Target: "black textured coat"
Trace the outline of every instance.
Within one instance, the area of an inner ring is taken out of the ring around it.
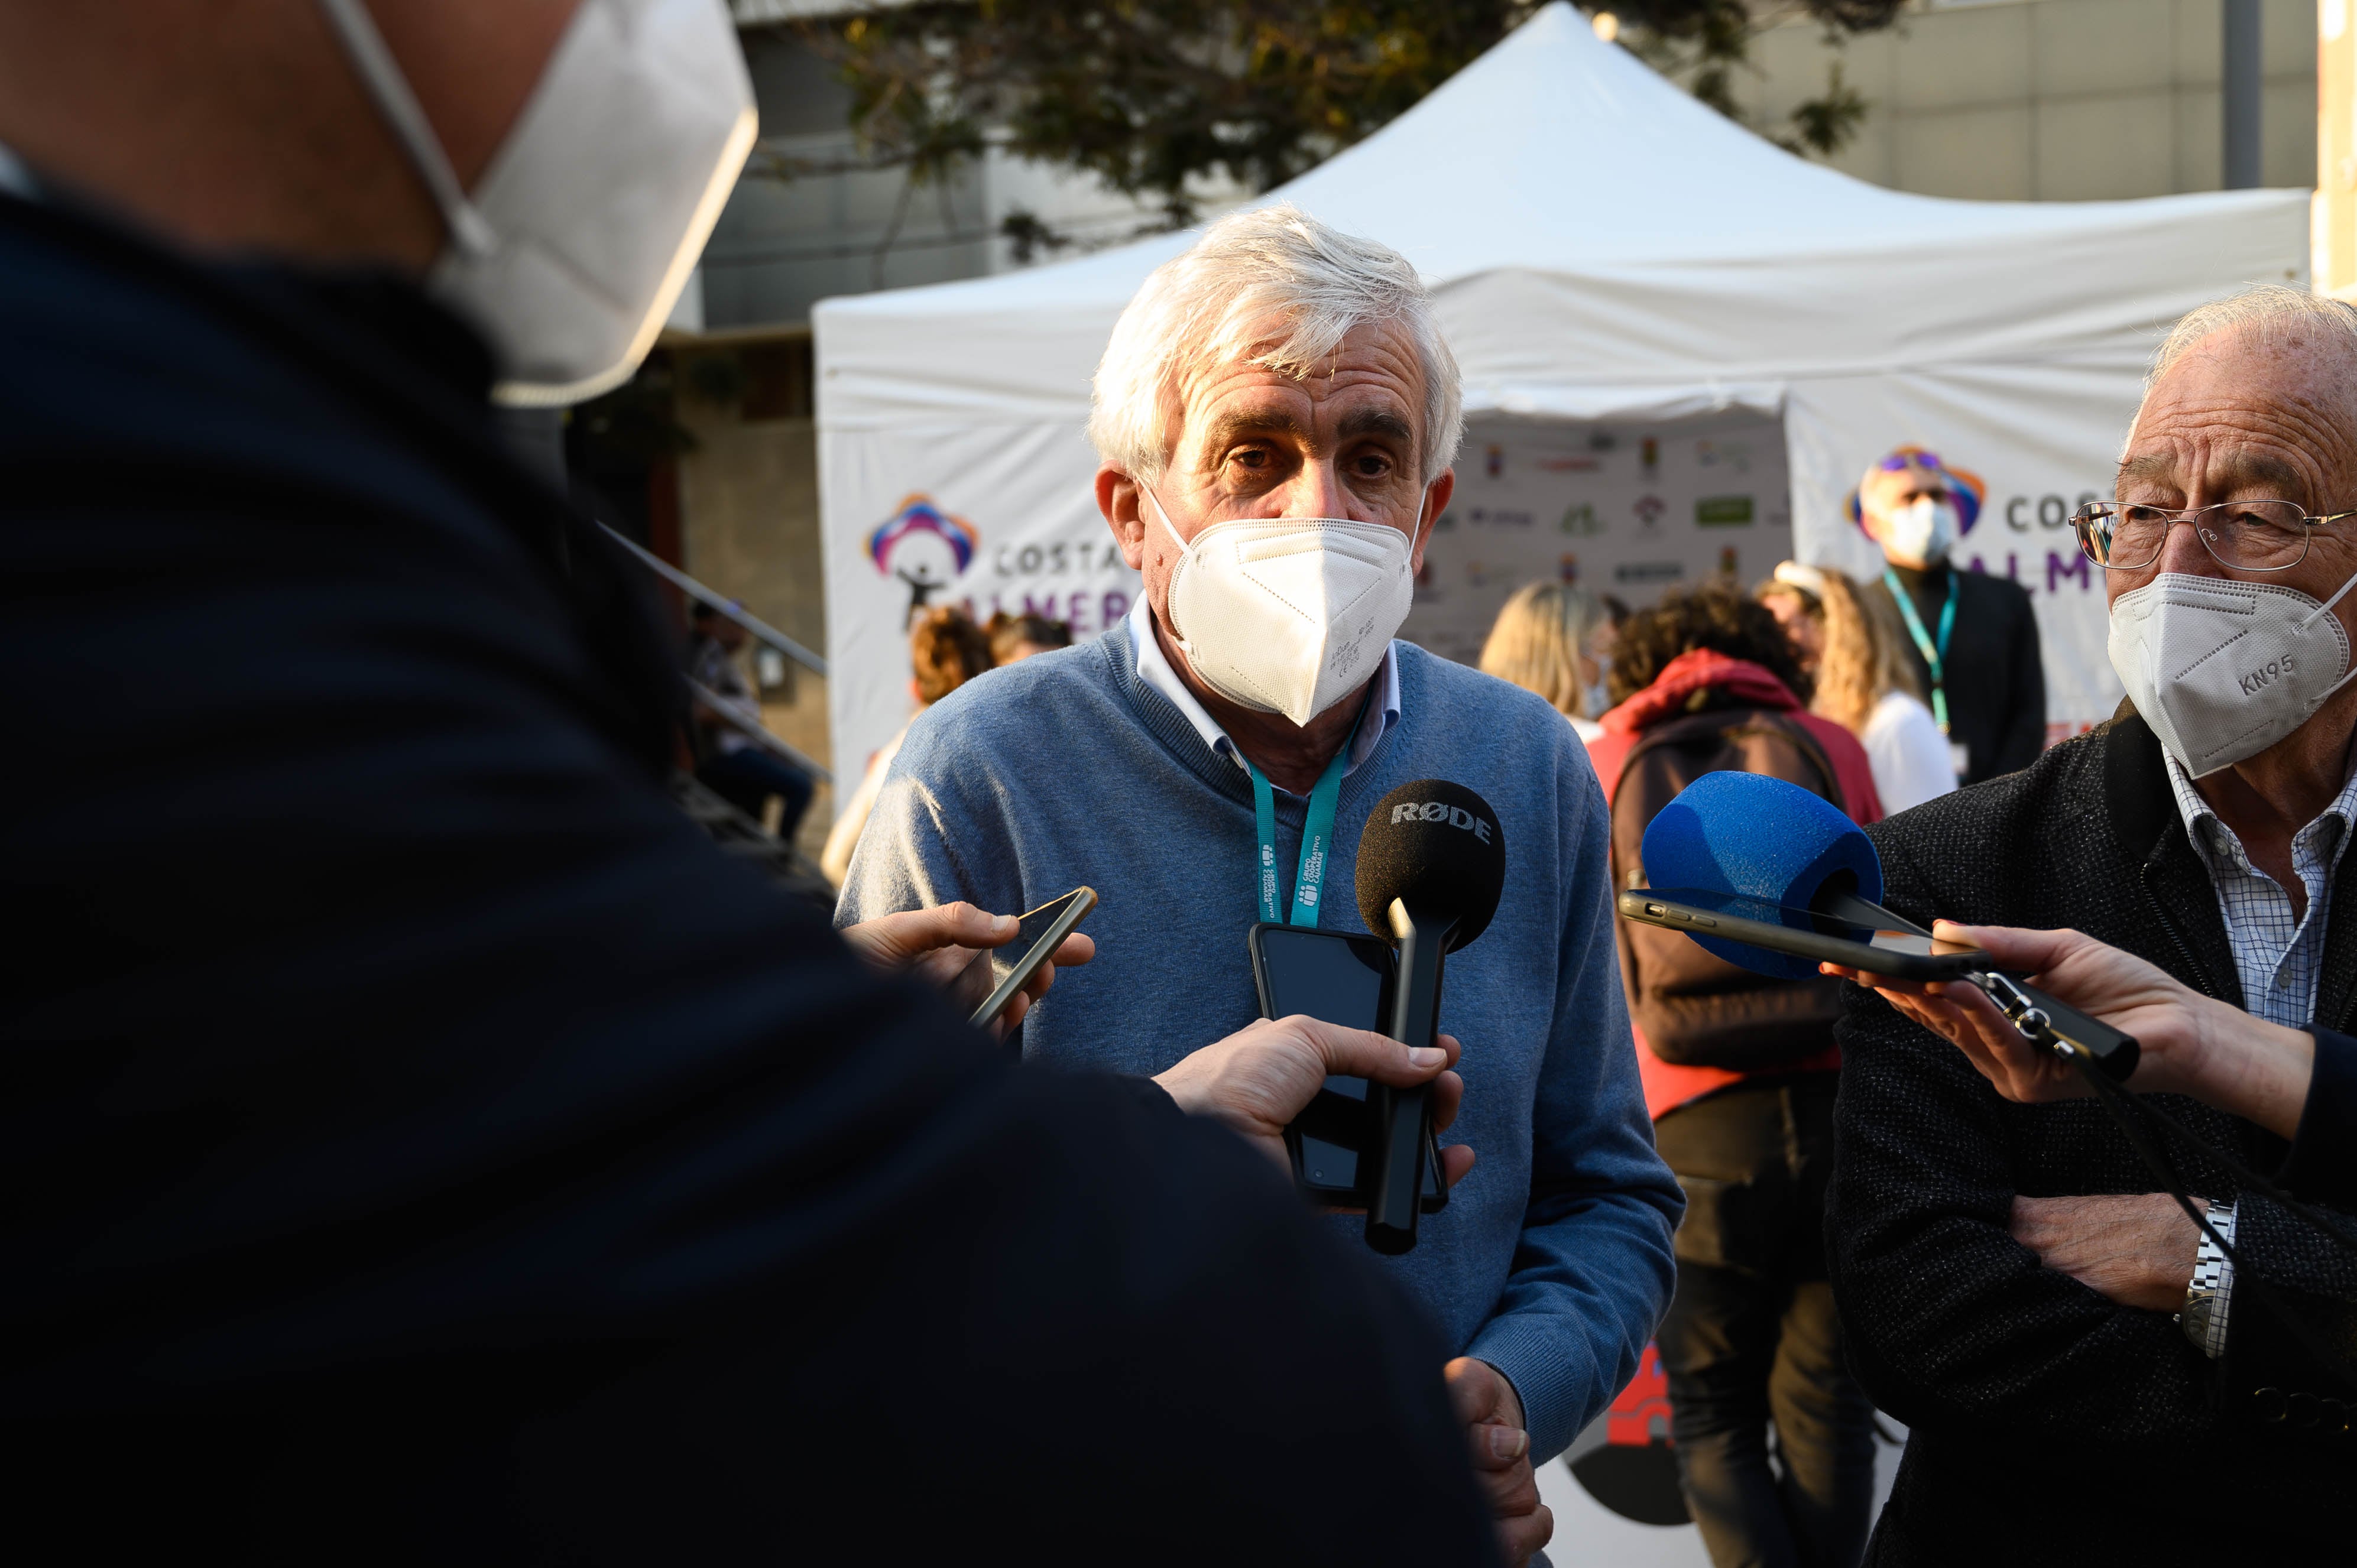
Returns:
[[[1958,1051],[1854,986],[1835,1034],[1844,1050],[1835,1175],[1827,1221],[1830,1268],[1857,1370],[1879,1404],[1913,1428],[1898,1485],[1869,1557],[1878,1563],[2318,1561],[2324,1545],[2357,1550],[2357,1440],[2264,1421],[2283,1403],[2259,1388],[2345,1397],[2352,1391],[2300,1352],[2238,1281],[2229,1355],[2214,1364],[2195,1350],[2169,1314],[2122,1308],[2039,1261],[2007,1231],[2012,1197],[2152,1192],[2158,1184],[2095,1101],[2022,1107],[2001,1100]],[[2078,929],[2145,957],[2204,992],[2240,1004],[2235,967],[2213,888],[2184,832],[2150,728],[2132,714],[2047,753],[2028,770],[1930,802],[1869,829],[1883,859],[1889,905],[1910,917]],[[2266,1200],[2243,1197],[2238,1249],[2327,1339],[2357,1353],[2348,1304],[2357,1300],[2357,1264]],[[2357,1008],[2357,855],[2350,856],[2335,881],[2316,1018],[2346,1030]],[[2259,1127],[2177,1096],[2159,1103],[2255,1171],[2275,1170],[2287,1145]],[[2233,1198],[2236,1185],[2207,1159],[2182,1165],[2191,1192]]]
[[[1014,1069],[931,994],[868,973],[816,913],[716,849],[661,788],[678,686],[639,578],[496,438],[481,345],[404,285],[199,266],[67,211],[0,200],[0,1421],[12,1532],[35,1555],[89,1562],[662,1563],[888,1561],[959,1542],[1023,1562],[1481,1563],[1495,1546],[1440,1380],[1441,1339],[1356,1251],[1329,1239],[1259,1153],[1134,1085]]]

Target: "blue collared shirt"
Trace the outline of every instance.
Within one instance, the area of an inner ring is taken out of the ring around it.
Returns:
[[[2168,759],[2169,776],[2190,841],[2213,883],[2234,958],[2246,1010],[2272,1023],[2305,1030],[2313,1018],[2333,875],[2350,843],[2352,821],[2357,819],[2357,772],[2353,772],[2333,802],[2293,836],[2293,864],[2306,892],[2305,916],[2296,916],[2289,895],[2272,877],[2254,865],[2242,842],[2201,796],[2180,762]]]

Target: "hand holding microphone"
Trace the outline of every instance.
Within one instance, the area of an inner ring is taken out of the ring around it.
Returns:
[[[2102,1072],[2112,1082],[2125,1081],[2136,1069],[2141,1047],[2136,1037],[2011,977],[2004,960],[1987,951],[1944,940],[1879,905],[1884,883],[1878,856],[1865,832],[1830,802],[1790,782],[1757,775],[1717,771],[1696,779],[1658,813],[1644,833],[1641,856],[1650,888],[1620,895],[1620,914],[1632,920],[1682,930],[1707,950],[1738,967],[1781,979],[1804,980],[1836,970],[1976,988],[2027,1047],[2046,1052],[2061,1065]]]
[[[1450,1069],[1461,1051],[1455,1037],[1440,1034],[1434,1044],[1411,1047],[1383,1035],[1299,1015],[1261,1021],[1189,1055],[1154,1079],[1188,1113],[1217,1117],[1290,1171],[1283,1130],[1310,1103],[1329,1075],[1359,1077],[1378,1083],[1430,1094],[1435,1128],[1445,1130],[1453,1121],[1462,1098],[1463,1081]],[[1475,1156],[1470,1147],[1457,1145],[1441,1150],[1443,1180],[1451,1186],[1471,1169]]]
[[[2188,1094],[2289,1138],[2297,1132],[2308,1093],[2316,1045],[2310,1035],[2259,1019],[2179,983],[2154,965],[2075,931],[1967,926],[1942,919],[1934,925],[1935,938],[1981,949],[2002,970],[2027,974],[2043,991],[2138,1040],[2142,1049],[2127,1086],[2136,1091]],[[2035,1103],[2093,1093],[2070,1062],[2032,1046],[1979,987],[1965,983],[1917,983],[1829,962],[1823,971],[1870,987],[1908,1017],[1958,1047],[2001,1095],[2017,1102]]]

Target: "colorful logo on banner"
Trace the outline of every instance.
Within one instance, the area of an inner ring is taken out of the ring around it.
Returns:
[[[1611,1512],[1641,1523],[1659,1526],[1682,1525],[1690,1520],[1680,1488],[1670,1430],[1671,1410],[1667,1381],[1656,1345],[1646,1346],[1635,1378],[1613,1402],[1603,1420],[1604,1442],[1591,1446],[1585,1434],[1568,1467],[1586,1490]]]
[[[1890,469],[1910,459],[1915,465],[1938,473],[1951,480],[1957,510],[1959,537],[1969,534],[1985,509],[1987,489],[1986,482],[1978,474],[1943,464],[1937,456],[1921,447],[1910,445],[1898,447],[1878,466]],[[1863,529],[1860,492],[1854,488],[1846,499],[1846,509],[1850,521]]]
[[[969,568],[980,545],[980,534],[969,521],[943,510],[924,494],[911,494],[904,499],[896,512],[870,533],[866,549],[880,575],[898,577],[909,590],[909,619],[927,607],[934,595],[947,587]]]

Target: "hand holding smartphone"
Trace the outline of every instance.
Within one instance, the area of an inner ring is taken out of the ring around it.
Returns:
[[[1022,915],[1014,940],[977,956],[977,964],[986,961],[995,984],[987,996],[974,1011],[969,1020],[977,1026],[986,1026],[1031,980],[1096,904],[1098,898],[1092,888],[1082,886]]]
[[[919,980],[942,993],[980,1027],[1012,1026],[1048,983],[1039,973],[1051,961],[1074,965],[1089,962],[1094,951],[1087,937],[1076,937],[1073,929],[1096,901],[1093,891],[1083,886],[1014,919],[1014,931],[1004,935],[1009,917],[995,915],[963,901],[878,916],[841,929],[839,936],[874,968]]]

